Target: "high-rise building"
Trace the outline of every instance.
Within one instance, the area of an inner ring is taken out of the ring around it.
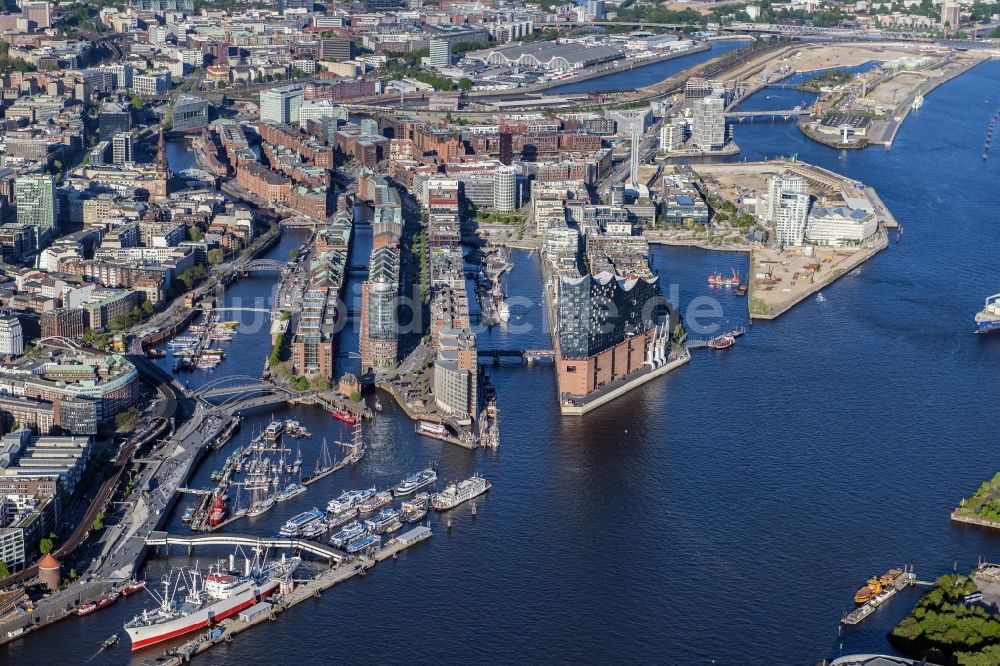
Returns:
[[[497,167],[493,181],[493,208],[499,212],[509,212],[514,210],[517,206],[516,195],[517,175],[515,167],[505,165]]]
[[[320,40],[320,60],[339,62],[350,60],[352,56],[352,44],[351,40],[344,38],[329,38]]]
[[[478,409],[478,355],[475,335],[471,330],[446,328],[440,331],[438,337],[438,359],[434,362],[433,391],[436,403],[443,410],[453,415],[460,421],[470,421],[476,418]]]
[[[942,25],[947,25],[949,28],[957,30],[960,25],[960,8],[958,3],[951,0],[945,0],[941,6],[941,15],[940,20]]]
[[[560,277],[558,311],[557,376],[561,403],[583,400],[596,390],[641,370],[648,364],[654,366],[661,361],[662,343],[658,343],[675,322],[676,315],[661,296],[658,277],[629,280],[606,271],[596,275],[585,275],[578,278]],[[661,322],[662,317],[669,317],[669,323]]]
[[[55,184],[53,178],[48,175],[20,175],[15,182],[15,196],[18,224],[31,225],[35,230],[35,244],[38,249],[44,248],[52,238],[56,228],[58,209],[55,194]]]
[[[588,0],[587,7],[587,12],[594,20],[603,20],[606,16],[604,0]]]
[[[429,42],[429,63],[431,67],[438,68],[443,68],[451,65],[451,43],[443,39],[431,39]]]
[[[132,63],[121,63],[109,66],[108,68],[112,73],[114,80],[114,84],[115,88],[121,90],[132,88],[133,68]]]
[[[639,150],[641,141],[641,134],[634,128],[631,136],[630,155],[630,164],[629,181],[633,187],[638,187]]]
[[[131,132],[121,132],[113,136],[112,145],[113,163],[119,165],[134,161],[133,158],[133,141]]]
[[[34,23],[36,28],[41,29],[51,27],[50,7],[50,3],[46,1],[29,1],[22,4],[22,12],[30,23]]]
[[[99,112],[98,121],[99,132],[102,139],[110,141],[115,134],[122,132],[129,132],[132,128],[132,117],[130,108],[113,102],[107,102],[102,104]]]
[[[809,213],[810,197],[806,194],[782,191],[778,197],[774,220],[777,239],[782,246],[798,246],[802,245]]]
[[[208,101],[199,97],[185,94],[178,97],[172,112],[172,129],[176,132],[183,132],[200,129],[209,123],[209,105]]]
[[[789,176],[773,176],[768,179],[768,191],[767,198],[764,202],[763,218],[765,223],[774,224],[777,214],[777,210],[780,204],[780,198],[782,193],[786,193],[807,194],[807,188],[805,180],[801,177]]]
[[[725,109],[724,100],[720,97],[704,97],[693,101],[692,128],[692,140],[697,147],[704,151],[721,149],[725,144]]]
[[[288,85],[260,91],[260,111],[261,121],[269,121],[277,123],[287,124],[299,122],[299,110],[302,104],[304,95],[302,87],[297,85]]]
[[[683,118],[678,116],[663,122],[660,131],[660,148],[665,151],[674,150],[681,146],[685,137],[686,127],[686,123]]]
[[[22,328],[20,321],[16,317],[9,315],[2,315],[0,318],[0,355],[5,356],[14,356],[22,354],[24,350],[24,344]]]
[[[399,282],[399,253],[394,247],[382,246],[372,252],[369,264],[369,276],[362,286],[362,297],[360,331],[361,365],[363,371],[383,369],[395,366],[398,352],[398,327],[397,314]]]
[[[501,130],[499,134],[499,161],[505,165],[511,165],[513,161],[513,137],[511,132]]]

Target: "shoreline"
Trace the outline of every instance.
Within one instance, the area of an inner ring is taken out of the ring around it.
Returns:
[[[749,316],[751,323],[754,319],[767,320],[774,320],[792,308],[818,292],[834,283],[887,248],[889,244],[887,229],[881,225],[878,232],[879,238],[875,246],[860,249],[854,253],[840,266],[833,272],[812,285],[803,292],[787,300],[772,305],[767,313],[755,313],[753,309],[754,291],[754,282],[750,281],[747,304]],[[753,270],[753,259],[751,259],[751,273]]]

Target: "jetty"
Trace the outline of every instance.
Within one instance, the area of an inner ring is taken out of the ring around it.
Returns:
[[[188,662],[194,657],[221,643],[230,643],[239,634],[263,622],[275,620],[280,613],[304,601],[319,598],[324,591],[356,576],[363,576],[378,563],[390,558],[395,558],[401,552],[431,537],[433,532],[429,526],[418,526],[391,540],[371,556],[354,559],[347,557],[311,580],[300,582],[287,592],[281,591],[269,601],[262,602],[241,613],[237,617],[228,619],[199,637],[182,645],[156,662],[171,666],[177,666]]]

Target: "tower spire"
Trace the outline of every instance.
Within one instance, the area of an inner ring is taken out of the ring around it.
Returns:
[[[159,129],[158,145],[156,159],[155,163],[158,170],[166,173],[168,170],[168,163],[166,155],[164,134],[162,126]]]

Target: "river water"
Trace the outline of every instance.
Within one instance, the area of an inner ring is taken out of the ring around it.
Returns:
[[[391,483],[437,459],[442,481],[481,472],[495,484],[472,519],[468,505],[455,510],[450,532],[438,518],[433,539],[248,633],[212,651],[205,664],[360,662],[386,663],[644,662],[680,664],[803,664],[849,652],[890,651],[884,635],[913,604],[918,592],[903,592],[859,626],[838,633],[838,620],[867,576],[907,563],[924,579],[975,566],[977,557],[1000,558],[1000,535],[949,524],[949,510],[997,470],[991,447],[996,417],[989,396],[1000,394],[1000,340],[974,336],[972,317],[986,295],[998,292],[998,160],[980,160],[987,121],[1000,102],[1000,63],[989,62],[941,87],[905,122],[892,149],[838,152],[807,141],[792,124],[761,122],[736,126],[742,160],[784,154],[846,174],[874,186],[905,228],[904,240],[772,323],[757,323],[729,352],[696,351],[692,363],[580,419],[558,416],[552,368],[492,368],[502,418],[501,449],[471,452],[417,436],[404,416],[383,396],[384,412],[364,430],[370,452],[357,468],[339,471],[256,521],[240,520],[225,529],[235,533],[273,534],[288,515],[326,502],[343,489]],[[745,323],[745,300],[706,289],[708,272],[748,269],[745,255],[657,246],[652,263],[689,322],[730,326]],[[66,621],[0,651],[5,664],[80,663],[148,601],[133,597],[88,617]],[[482,333],[481,346],[547,344],[537,256],[517,252],[507,285],[518,330]],[[192,385],[229,374],[259,374],[267,346],[266,326],[253,334],[249,320],[214,373],[190,373]],[[324,436],[331,445],[349,433],[317,408],[293,408],[274,415],[299,419],[316,434],[300,444],[309,468]],[[249,417],[234,442],[202,464],[191,486],[207,486],[211,470],[270,419],[267,413]],[[274,278],[249,277],[232,288],[226,299],[266,297]],[[182,554],[150,559],[147,576],[152,581],[170,566],[196,563]],[[291,231],[269,255],[282,260],[302,239]],[[92,662],[127,663],[127,641]],[[775,108],[765,92],[746,102],[744,108]],[[351,263],[365,261],[363,229]],[[342,351],[356,350],[356,332],[346,332]],[[182,531],[181,502],[167,529]],[[202,566],[225,550],[198,553]]]

